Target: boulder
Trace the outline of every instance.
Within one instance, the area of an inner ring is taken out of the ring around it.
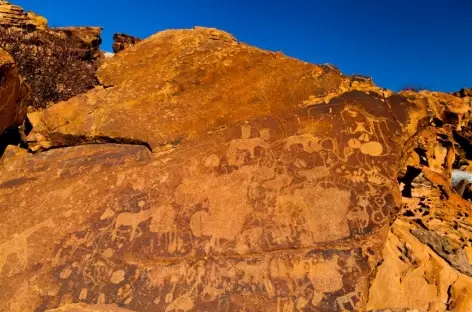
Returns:
[[[472,97],[472,88],[462,88],[461,90],[453,93],[454,96],[461,97],[461,98],[468,97]]]
[[[4,260],[2,267],[3,281],[10,286],[2,300],[4,306],[23,304],[23,311],[35,309],[40,303],[49,309],[69,302],[107,303],[122,302],[132,310],[212,310],[221,309],[276,310],[278,306],[329,310],[333,307],[351,310],[364,308],[368,297],[369,281],[379,261],[388,225],[394,218],[398,189],[393,178],[402,143],[388,138],[385,133],[400,129],[379,97],[352,92],[323,104],[245,119],[165,154],[154,155],[141,146],[86,145],[52,150],[34,155],[11,149],[6,152],[1,172],[0,195],[5,199],[0,205],[5,231],[2,237]],[[33,279],[36,274],[44,286],[25,286],[30,300],[23,299],[18,292],[26,278]],[[365,120],[364,128],[356,128],[358,120]]]
[[[198,139],[209,131],[228,126],[231,122],[247,118],[319,101],[328,96],[334,96],[349,78],[344,76],[334,67],[313,65],[279,54],[261,50],[236,41],[231,35],[214,29],[198,28],[190,30],[170,30],[161,32],[119,53],[119,57],[107,58],[97,73],[101,86],[85,94],[57,104],[43,112],[34,113],[30,117],[35,129],[29,138],[32,151],[47,149],[56,145],[71,145],[89,142],[131,142],[145,145],[154,151],[163,151],[177,146],[184,141]]]
[[[117,53],[141,41],[142,40],[133,36],[121,33],[115,33],[113,36],[113,53]]]
[[[22,80],[20,76],[16,65],[12,57],[6,52],[0,48],[0,156],[1,156],[6,146],[10,141],[6,132],[10,127],[15,128],[21,125],[26,116],[26,102],[28,94],[28,88]]]
[[[39,307],[52,308],[79,301],[104,304],[120,302],[131,310],[249,310],[254,311],[283,309],[358,310],[366,307],[370,282],[379,261],[390,222],[394,219],[400,196],[395,178],[399,165],[402,146],[408,138],[408,128],[416,128],[420,114],[411,119],[409,113],[423,108],[400,97],[395,108],[383,99],[391,97],[368,81],[351,90],[351,78],[344,76],[334,67],[314,65],[238,43],[231,35],[214,29],[198,29],[165,31],[121,52],[120,57],[107,60],[97,74],[104,86],[28,116],[34,128],[28,137],[31,150],[53,149],[32,155],[14,147],[7,150],[1,167],[0,194],[3,198],[0,209],[4,221],[2,277],[9,288],[0,299],[3,305],[29,310]],[[42,284],[23,284],[36,275]],[[83,143],[120,143],[87,145]]]
[[[466,311],[470,306],[471,202],[458,193],[451,181],[454,170],[467,170],[470,157],[465,142],[470,142],[468,102],[449,95],[427,92],[392,92],[375,86],[370,78],[344,75],[332,65],[315,65],[240,43],[231,35],[213,28],[163,31],[105,60],[97,74],[101,86],[38,112],[27,114],[33,128],[27,138],[29,150],[9,145],[0,163],[0,284],[6,285],[0,294],[0,305],[10,311],[56,310],[61,311],[114,311],[117,307],[134,311],[371,311],[445,310]]]
[[[100,45],[102,41],[100,35],[103,27],[57,27],[53,29],[53,30],[56,35],[70,41],[72,46],[71,48],[78,49],[87,50],[87,56],[93,59],[98,59],[100,56]]]
[[[21,124],[26,114],[25,108],[20,105],[22,96],[24,96],[25,86],[23,85],[13,58],[6,52],[0,48],[0,134],[4,132],[8,127]]]

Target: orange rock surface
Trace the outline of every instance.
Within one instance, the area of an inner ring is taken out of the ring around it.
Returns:
[[[17,67],[10,55],[0,48],[0,155],[3,151],[5,138],[3,134],[10,127],[16,127],[21,125],[26,115],[26,106],[25,101],[28,94],[28,87],[23,83],[18,71]]]
[[[25,13],[22,7],[12,4],[5,0],[0,0],[0,25],[4,26],[25,27],[31,27],[39,29],[47,29],[47,21],[44,17],[37,15],[33,12],[29,12]]]
[[[450,182],[457,170],[468,170],[470,103],[470,98],[425,91],[396,93],[376,87],[368,77],[346,76],[330,65],[315,65],[239,43],[233,36],[213,28],[163,31],[107,59],[96,74],[102,86],[27,116],[33,127],[27,138],[28,150],[11,145],[0,160],[0,284],[7,285],[0,294],[0,305],[8,311],[337,311],[471,311],[471,203],[466,194],[467,181]]]

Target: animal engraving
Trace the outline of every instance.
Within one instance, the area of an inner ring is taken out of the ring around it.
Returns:
[[[357,294],[354,292],[350,292],[352,293],[349,293],[336,299],[336,302],[340,310],[344,312],[353,311],[355,311],[355,308],[356,306],[353,300],[357,298]]]
[[[142,210],[136,213],[127,212],[123,212],[117,215],[116,220],[115,218],[112,234],[113,239],[116,239],[118,229],[123,226],[126,227],[131,227],[131,232],[129,240],[131,241],[134,239],[138,226],[143,222],[151,218],[153,214],[152,208],[147,210]]]

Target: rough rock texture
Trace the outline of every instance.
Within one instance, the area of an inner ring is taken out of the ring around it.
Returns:
[[[18,259],[13,266],[11,260],[4,263],[2,272],[13,293],[6,293],[6,299],[20,296],[14,291],[24,285],[24,273],[44,284],[27,290],[31,300],[20,300],[35,306],[54,307],[68,300],[105,303],[120,302],[135,310],[207,310],[223,309],[276,310],[278,305],[289,309],[318,307],[323,310],[362,309],[367,301],[368,282],[378,261],[389,221],[394,215],[396,183],[393,179],[402,141],[389,140],[386,132],[400,129],[380,97],[352,91],[324,104],[291,110],[292,114],[270,114],[232,125],[164,155],[153,155],[144,147],[95,145],[53,150],[35,155],[17,155],[12,149],[6,153],[1,175],[6,178],[0,186],[4,200],[0,207],[8,234],[3,239],[6,258]],[[53,184],[56,188],[39,191],[33,202],[45,203],[32,212],[33,197],[28,195],[40,186]],[[59,244],[45,249],[44,235]],[[31,251],[20,256],[14,246]],[[41,263],[39,272],[32,262]],[[7,208],[18,207],[12,215]],[[62,164],[51,169],[50,163]],[[25,224],[26,215],[32,223]]]
[[[24,14],[22,8],[0,1],[0,47],[10,53],[18,65],[18,69],[32,89],[31,106],[35,108],[43,108],[52,103],[67,99],[88,90],[97,84],[95,75],[100,59],[100,51],[99,46],[101,42],[101,27],[75,27],[47,28],[47,21],[31,12]]]
[[[335,67],[314,65],[238,43],[231,35],[211,28],[163,31],[105,61],[98,73],[102,86],[40,112],[28,114],[33,128],[27,139],[30,151],[10,146],[0,161],[0,285],[8,285],[0,294],[0,306],[11,312],[55,309],[59,311],[101,311],[118,307],[136,311],[404,311],[469,310],[471,233],[470,204],[450,185],[451,170],[468,168],[466,142],[472,142],[469,135],[470,103],[451,95],[427,92],[406,92],[398,94],[376,87],[368,77],[342,75]]]
[[[23,27],[37,29],[47,29],[47,21],[43,16],[39,16],[32,12],[24,12],[23,8],[12,4],[5,0],[0,0],[0,25],[4,26],[8,26]]]
[[[312,65],[275,53],[265,51],[239,43],[229,34],[212,29],[198,28],[191,31],[187,30],[163,31],[144,41],[121,52],[119,56],[107,60],[96,74],[105,88],[97,88],[92,91],[30,116],[35,128],[30,137],[32,150],[46,149],[58,145],[69,145],[91,142],[111,141],[146,144],[155,151],[168,149],[185,141],[199,138],[211,130],[225,127],[231,123],[248,117],[261,115],[316,101],[336,94],[347,79],[334,67]]]
[[[114,40],[112,48],[114,53],[117,53],[141,41],[143,41],[142,40],[133,36],[125,34],[119,33],[117,33],[113,35],[113,40]]]
[[[472,88],[464,88],[459,91],[453,93],[453,95],[463,98],[466,97],[472,97]]]
[[[450,113],[440,115],[444,118],[438,118],[420,131],[410,142],[410,146],[413,150],[399,175],[403,205],[395,222],[390,229],[383,256],[383,261],[371,286],[368,309],[397,308],[413,308],[419,311],[472,311],[472,203],[463,198],[464,192],[454,188],[454,176],[459,171],[463,176],[472,178],[470,145],[464,144],[463,138],[472,139],[469,126],[458,131],[457,125],[459,118]],[[441,98],[448,99],[449,107],[456,103],[455,110],[470,114],[470,102],[464,101],[460,107],[460,102],[454,101],[444,94]],[[416,96],[418,101],[425,100],[439,105],[437,93],[423,92]],[[461,179],[469,184],[467,179]],[[462,181],[456,181],[456,186]]]
[[[28,88],[19,75],[18,70],[12,57],[2,49],[0,49],[0,157],[7,146],[11,141],[11,128],[15,128],[21,125],[26,115],[26,103],[28,99]],[[14,130],[18,133],[17,129]]]
[[[68,304],[56,309],[50,309],[45,312],[133,312],[132,310],[121,308],[115,305],[109,304],[93,304],[91,305],[83,303],[79,303],[75,304]]]
[[[80,49],[87,50],[87,54],[90,58],[97,59],[100,55],[100,51],[99,47],[101,43],[101,39],[100,36],[102,29],[101,27],[57,27],[51,30],[60,37],[65,38],[70,38],[73,43],[74,43],[73,47],[76,49]]]
[[[27,87],[22,81],[12,57],[2,49],[0,49],[0,134],[2,134],[8,127],[20,125],[26,115],[25,105],[21,104],[27,94]]]

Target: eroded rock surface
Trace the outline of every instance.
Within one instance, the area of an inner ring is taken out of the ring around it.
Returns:
[[[115,33],[113,36],[113,44],[112,48],[114,53],[117,53],[141,41],[143,41],[142,40],[133,36],[121,33]]]
[[[274,311],[281,306],[287,309],[355,310],[365,308],[369,280],[378,261],[388,227],[395,214],[395,197],[398,189],[394,178],[402,141],[389,139],[387,132],[401,132],[401,125],[394,119],[380,96],[353,91],[335,98],[329,103],[291,110],[291,114],[275,114],[249,119],[214,132],[195,142],[185,144],[172,152],[157,155],[140,146],[89,145],[54,150],[33,155],[10,149],[4,160],[1,177],[9,176],[0,185],[5,200],[0,208],[7,221],[3,247],[7,257],[20,257],[20,267],[4,262],[2,270],[4,280],[15,286],[3,301],[6,305],[24,281],[18,278],[18,270],[29,273],[30,278],[39,274],[51,289],[28,290],[36,305],[54,307],[70,300],[103,303],[120,302],[133,310],[233,310]],[[45,202],[34,217],[29,210],[33,203],[32,190],[55,182],[56,187],[37,194],[33,202]],[[45,250],[43,241],[31,239],[31,235],[42,235],[47,232],[48,239],[58,243]],[[25,242],[21,249],[38,251],[19,254],[11,246],[21,246],[19,241]],[[8,213],[11,206],[16,206],[24,212]],[[34,223],[23,226],[26,215]],[[41,269],[33,271],[34,263],[42,263]],[[64,164],[53,168],[49,166],[51,162]],[[27,170],[28,175],[14,175]]]
[[[40,29],[47,29],[47,20],[43,17],[39,16],[32,12],[24,12],[23,8],[19,6],[12,4],[5,0],[0,0],[0,25],[5,26],[23,27],[27,28]]]
[[[451,185],[451,171],[467,168],[469,133],[470,103],[451,95],[427,92],[405,92],[398,94],[376,87],[368,77],[342,75],[335,67],[314,65],[239,43],[229,34],[213,29],[163,31],[105,61],[97,74],[103,86],[28,116],[34,128],[28,137],[29,151],[11,146],[0,161],[0,284],[9,286],[0,293],[0,305],[10,311],[60,310],[56,311],[113,311],[117,307],[134,311],[362,311],[443,311],[450,308],[465,312],[470,306],[470,203]]]
[[[345,77],[335,68],[305,63],[279,54],[261,50],[238,42],[229,34],[214,29],[198,28],[191,30],[170,30],[159,33],[138,44],[120,52],[120,56],[107,59],[98,72],[98,79],[107,88],[97,88],[86,94],[58,104],[45,111],[30,117],[35,128],[29,139],[31,150],[45,149],[58,145],[70,145],[100,141],[140,142],[149,145],[153,151],[167,150],[186,140],[196,140],[210,131],[227,126],[235,121],[303,105],[304,101],[326,96],[338,90]]]
[[[118,307],[118,306],[110,304],[92,304],[78,303],[76,304],[68,304],[59,308],[55,309],[50,309],[45,312],[135,312],[128,309]]]
[[[101,53],[99,47],[101,40],[100,35],[101,27],[65,27],[49,28],[46,19],[31,12],[25,13],[22,8],[3,1],[0,4],[0,47],[9,53],[16,62],[21,75],[31,87],[31,100],[29,104],[36,109],[42,108],[59,101],[68,99],[98,85],[95,75],[99,64]]]
[[[16,65],[12,57],[3,50],[0,49],[0,135],[9,127],[21,124],[26,114],[25,106],[21,103],[23,99],[27,94],[27,87],[22,82]]]
[[[453,93],[453,95],[463,98],[466,97],[472,97],[472,88],[462,88],[462,89],[458,91]]]
[[[425,100],[435,104],[431,106],[433,112],[442,112],[437,106],[444,106],[449,113],[443,114],[413,137],[408,148],[412,150],[403,170],[399,173],[403,206],[396,221],[390,229],[381,264],[371,287],[368,308],[373,309],[395,308],[400,309],[413,308],[419,311],[472,311],[472,202],[464,198],[465,192],[456,187],[461,183],[466,187],[469,183],[468,178],[471,174],[469,146],[457,138],[470,138],[470,126],[457,130],[461,119],[456,114],[470,114],[470,102],[444,101],[449,95],[441,95],[442,101],[437,101],[438,93],[423,92],[416,96],[418,101]],[[458,171],[462,173],[458,178]]]
[[[0,157],[10,140],[9,132],[13,131],[8,128],[15,128],[21,125],[26,115],[26,101],[28,98],[28,87],[23,83],[18,71],[17,67],[12,57],[2,49],[0,49]]]

